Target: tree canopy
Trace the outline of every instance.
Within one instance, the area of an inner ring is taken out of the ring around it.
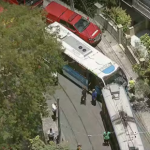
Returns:
[[[45,145],[45,143],[41,140],[40,140],[39,136],[34,137],[36,138],[30,139],[30,150],[69,150],[67,143],[64,142],[64,143],[57,145],[53,142],[50,142],[50,145]]]
[[[46,107],[47,109],[46,101],[43,95],[47,87],[54,85],[54,82],[52,73],[59,72],[60,69],[65,63],[62,57],[63,49],[60,43],[56,39],[53,35],[49,36],[45,33],[45,29],[46,25],[41,14],[40,8],[34,9],[24,6],[11,5],[0,2],[0,5],[4,7],[4,11],[0,15],[0,149],[5,146],[7,150],[9,146],[15,149],[21,149],[22,144],[26,139],[35,137],[41,127],[41,114],[46,116]],[[54,89],[50,88],[50,92]]]

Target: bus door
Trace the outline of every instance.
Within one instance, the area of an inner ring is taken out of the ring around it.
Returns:
[[[88,77],[88,87],[89,91],[93,91],[91,90],[95,89],[97,93],[97,100],[100,101],[101,101],[102,93],[101,91],[104,86],[104,84],[102,80],[95,75],[93,73],[89,72]]]

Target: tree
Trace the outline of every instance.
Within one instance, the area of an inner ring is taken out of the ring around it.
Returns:
[[[56,143],[51,142],[50,145],[45,145],[45,144],[42,140],[41,141],[39,136],[38,136],[34,137],[36,138],[30,139],[30,145],[31,143],[30,148],[30,150],[69,150],[68,145],[65,143],[58,145],[54,144]]]
[[[43,95],[47,87],[54,85],[53,77],[52,73],[59,72],[60,69],[65,63],[62,57],[63,50],[60,42],[59,43],[54,35],[49,36],[45,31],[46,24],[44,20],[42,20],[41,13],[41,9],[30,9],[29,7],[18,5],[11,5],[0,2],[0,5],[4,7],[4,12],[0,14],[0,150],[3,147],[11,147],[14,149],[21,149],[22,143],[28,139],[35,137],[38,133],[39,128],[41,128],[41,114],[46,115],[47,106],[46,101]],[[49,92],[53,92],[54,89],[50,88]]]
[[[150,50],[150,38],[148,34],[146,34],[142,36],[141,37],[140,39],[142,44],[146,47],[147,53],[146,57],[144,59],[145,61],[139,64],[134,65],[134,67],[133,67],[135,71],[136,72],[138,73],[140,77],[144,80],[146,79],[146,83],[150,86],[150,58],[149,60],[150,56],[149,54]]]

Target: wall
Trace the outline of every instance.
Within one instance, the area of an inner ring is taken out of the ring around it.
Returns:
[[[107,30],[116,40],[119,44],[120,41],[118,40],[120,40],[119,35],[119,30],[117,24],[110,19],[109,18],[105,18],[102,14],[97,14],[97,16],[96,14],[94,18],[100,25],[101,23],[101,25],[103,29],[103,30]]]
[[[129,34],[131,36],[135,35],[139,32],[143,30],[148,28],[148,23],[146,19],[133,26],[129,27],[129,28],[127,32],[127,34]]]

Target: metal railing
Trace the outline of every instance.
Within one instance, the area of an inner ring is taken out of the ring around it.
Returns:
[[[133,4],[132,4],[135,9],[137,9],[137,10],[148,18],[150,19],[150,7],[145,4],[144,1],[137,0],[133,0]]]

